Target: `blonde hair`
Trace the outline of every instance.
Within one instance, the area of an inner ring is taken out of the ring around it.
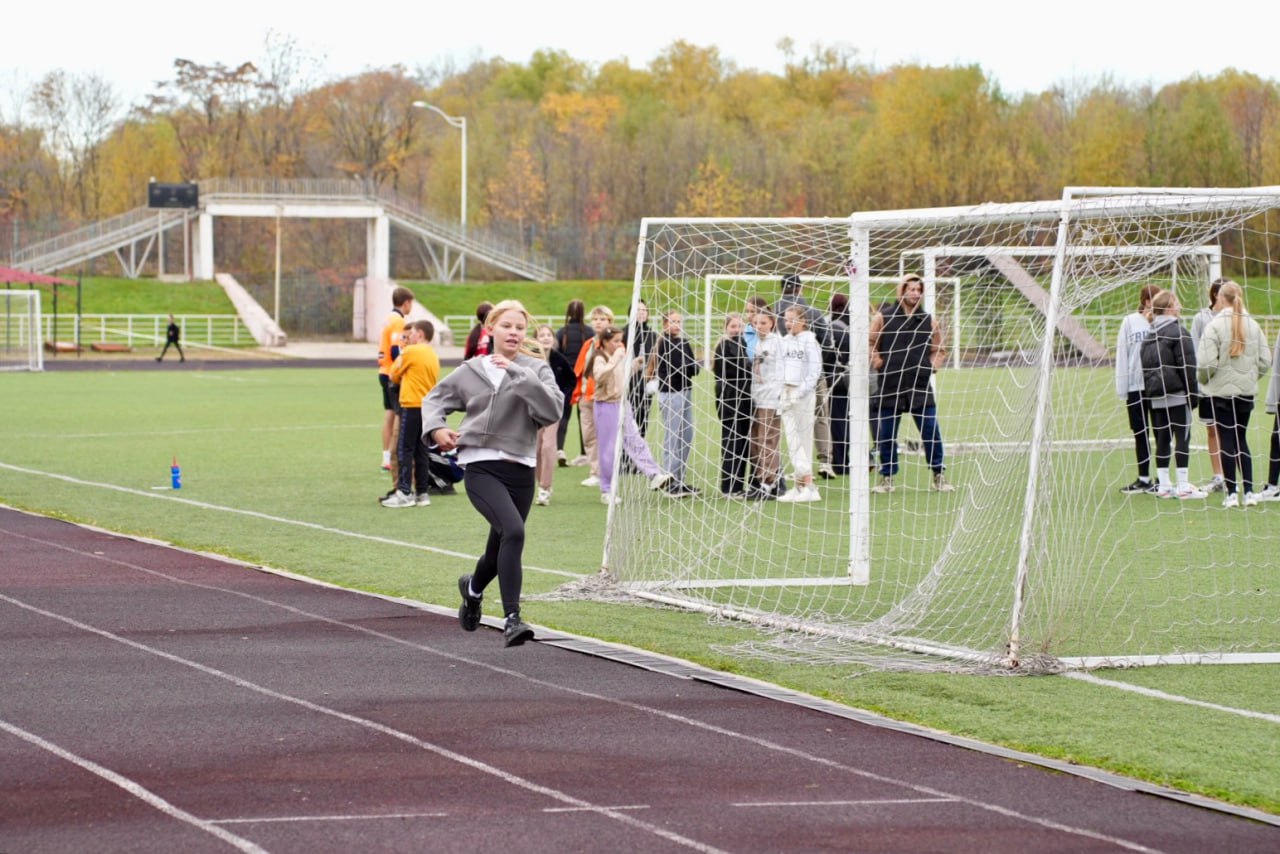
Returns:
[[[1158,315],[1165,315],[1171,310],[1176,301],[1175,295],[1170,291],[1161,291],[1151,300],[1151,304],[1153,312]]]
[[[1235,358],[1241,356],[1245,350],[1245,317],[1248,313],[1244,303],[1242,287],[1237,283],[1230,280],[1222,285],[1219,295],[1221,300],[1225,303],[1224,311],[1231,311],[1231,327],[1232,337],[1228,353],[1230,357]]]
[[[614,319],[614,313],[609,307],[602,305],[597,305],[591,309],[589,316],[593,319],[597,317],[603,317],[608,319],[612,323]]]
[[[529,330],[533,325],[533,319],[521,302],[511,299],[499,301],[489,312],[484,323],[484,328],[492,331],[503,314],[509,311],[516,311],[523,315],[526,323],[525,338],[520,347],[520,352],[537,358],[544,358],[542,346],[535,340],[529,337]]]

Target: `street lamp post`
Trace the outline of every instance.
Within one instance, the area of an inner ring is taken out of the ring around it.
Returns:
[[[465,240],[467,229],[467,119],[463,116],[451,116],[438,107],[425,101],[418,100],[413,102],[414,107],[430,110],[438,114],[451,126],[460,130],[461,134],[461,146],[460,169],[461,175],[460,198],[460,226]],[[465,282],[465,252],[460,257],[461,278]]]

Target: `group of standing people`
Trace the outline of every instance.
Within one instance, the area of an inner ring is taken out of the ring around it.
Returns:
[[[1117,342],[1116,391],[1125,403],[1128,422],[1134,438],[1138,478],[1120,490],[1127,494],[1152,493],[1162,498],[1203,499],[1213,492],[1224,492],[1223,508],[1256,506],[1260,501],[1280,501],[1280,380],[1280,340],[1271,354],[1262,329],[1246,310],[1242,286],[1228,279],[1217,279],[1209,286],[1209,305],[1196,316],[1190,332],[1180,324],[1181,306],[1173,293],[1148,284],[1139,291],[1139,308],[1124,319]],[[1266,410],[1276,416],[1271,433],[1269,469],[1266,486],[1257,493],[1247,431],[1260,379],[1270,367],[1273,373],[1266,397]],[[1206,427],[1213,478],[1203,489],[1192,484],[1189,476],[1191,412],[1196,411]],[[1151,478],[1151,434],[1155,434],[1155,479]]]

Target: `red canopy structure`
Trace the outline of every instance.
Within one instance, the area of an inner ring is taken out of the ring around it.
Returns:
[[[78,283],[73,280],[50,276],[31,272],[9,267],[0,266],[0,281],[10,283],[33,284],[74,285]]]

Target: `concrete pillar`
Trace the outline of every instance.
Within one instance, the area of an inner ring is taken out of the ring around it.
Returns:
[[[383,280],[389,279],[390,265],[390,230],[389,219],[384,214],[368,220],[367,231],[367,278]]]
[[[214,266],[213,219],[212,215],[206,212],[201,212],[198,217],[197,226],[193,250],[195,273],[195,278],[199,280],[214,280]]]

